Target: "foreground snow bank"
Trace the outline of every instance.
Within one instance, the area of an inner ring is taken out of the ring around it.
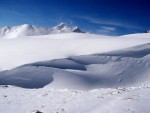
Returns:
[[[68,90],[66,89],[58,90],[45,88],[39,89],[33,89],[31,90],[8,86],[7,88],[5,87],[0,87],[0,100],[1,100],[0,104],[0,108],[1,112],[6,113],[31,113],[34,111],[40,111],[43,113],[132,113],[130,112],[139,113],[149,113],[150,111],[149,107],[150,101],[150,87],[148,86],[134,87],[127,88],[109,89],[110,88],[104,89],[97,89],[89,91]]]

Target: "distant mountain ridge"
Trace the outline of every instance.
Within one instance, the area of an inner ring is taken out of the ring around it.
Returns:
[[[7,38],[15,38],[21,36],[31,36],[46,35],[52,34],[65,33],[75,32],[78,33],[85,33],[76,26],[74,27],[67,27],[64,23],[60,23],[60,24],[54,27],[50,28],[46,27],[42,27],[33,25],[25,24],[17,26],[15,26],[11,27],[7,26],[0,28],[0,37]]]
[[[145,31],[145,33],[150,33],[150,30],[146,30],[148,31]]]

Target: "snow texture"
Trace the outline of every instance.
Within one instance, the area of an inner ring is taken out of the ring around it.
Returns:
[[[149,113],[150,95],[149,97],[150,89],[150,38],[149,33],[127,35],[116,37],[107,36],[82,33],[63,33],[39,36],[18,36],[14,39],[10,39],[6,37],[0,39],[0,92],[1,90],[0,97],[1,102],[0,105],[0,111],[4,113]],[[61,25],[54,27],[54,29],[66,29],[62,23]],[[0,31],[7,34],[9,27],[7,27]]]

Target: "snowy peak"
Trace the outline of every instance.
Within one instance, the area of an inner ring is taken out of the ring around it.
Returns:
[[[65,23],[61,23],[56,26],[50,29],[52,35],[53,34],[62,33],[66,33],[71,32],[71,29],[64,24]]]
[[[37,26],[33,25],[25,24],[17,26],[13,26],[13,27],[6,26],[2,28],[0,28],[0,37],[5,38],[15,38],[23,36],[30,36],[45,35],[53,34],[64,33],[76,32],[77,33],[85,33],[83,32],[77,27],[68,27],[63,23],[61,23],[56,26],[51,28]]]
[[[86,33],[82,31],[76,26],[74,27],[67,27],[64,23],[60,23],[60,24],[56,26],[51,29],[52,33],[67,33],[71,32],[82,33]]]
[[[2,28],[0,28],[0,36],[3,36],[9,32],[10,28],[11,27],[6,26]]]
[[[21,24],[21,27],[26,28],[32,28],[32,25],[27,24],[23,24],[22,26]]]
[[[53,27],[60,30],[67,27],[66,26],[64,23],[63,23],[61,23],[55,27]]]
[[[147,30],[146,33],[150,33],[150,30]]]
[[[0,29],[0,37],[5,38],[13,38],[25,36],[34,36],[41,35],[45,35],[49,33],[49,30],[47,28],[41,27],[36,26],[27,24],[22,24],[24,25],[15,26],[11,27],[7,27],[7,26]]]
[[[86,33],[82,31],[76,26],[72,28],[73,33],[74,32],[81,33]]]
[[[143,32],[145,33],[150,33],[150,30],[146,30],[146,31]]]

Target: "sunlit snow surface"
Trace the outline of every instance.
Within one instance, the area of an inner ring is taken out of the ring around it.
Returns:
[[[150,34],[136,34],[117,37],[113,37],[89,34],[71,33],[67,33],[65,34],[60,34],[40,36],[26,36],[13,39],[0,39],[0,66],[1,70],[0,75],[0,102],[0,110],[4,113],[37,113],[34,111],[40,111],[44,113],[150,113],[149,105],[150,96],[149,98],[150,90],[149,84],[150,78]],[[14,85],[12,86],[6,86],[4,85]]]

